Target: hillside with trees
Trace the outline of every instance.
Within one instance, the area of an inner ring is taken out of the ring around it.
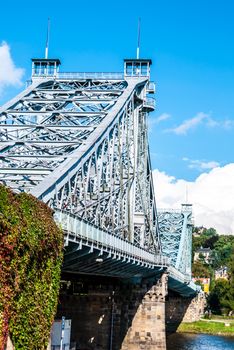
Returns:
[[[198,285],[199,283],[199,278],[206,278],[210,279],[210,288],[207,297],[207,307],[215,314],[228,314],[234,310],[234,236],[230,235],[219,235],[216,230],[212,228],[207,229],[205,228],[199,228],[195,227],[193,231],[193,258],[196,252],[210,249],[210,253],[208,258],[204,256],[201,252],[195,262],[193,260],[192,273],[194,278],[198,279]],[[217,271],[222,270],[227,271],[227,276],[218,278],[217,277]]]

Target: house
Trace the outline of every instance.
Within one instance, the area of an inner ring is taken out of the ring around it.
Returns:
[[[210,287],[210,278],[204,277],[193,277],[192,280],[195,284],[198,284],[202,286],[202,290],[206,293],[209,293]]]
[[[203,233],[205,229],[203,226],[199,226],[201,227],[195,227],[193,232],[193,236],[196,237],[198,237],[203,234]]]
[[[194,254],[194,262],[196,261],[203,260],[204,258],[205,263],[209,264],[209,263],[212,259],[211,255],[212,251],[210,248],[205,248],[201,247],[201,248],[197,250]]]
[[[220,278],[223,279],[228,280],[228,269],[225,265],[224,268],[222,265],[219,269],[215,270],[215,280],[220,279]]]

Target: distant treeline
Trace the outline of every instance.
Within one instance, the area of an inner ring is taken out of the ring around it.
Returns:
[[[193,232],[193,253],[202,247],[205,248],[210,248],[212,251],[208,262],[201,256],[197,262],[193,262],[192,271],[194,277],[206,277],[211,279],[210,292],[207,298],[208,305],[207,306],[212,312],[218,314],[225,313],[229,313],[234,310],[234,235],[221,235],[213,228],[208,228],[210,229],[194,227]],[[228,279],[214,279],[215,271],[222,267],[227,267],[228,275]]]

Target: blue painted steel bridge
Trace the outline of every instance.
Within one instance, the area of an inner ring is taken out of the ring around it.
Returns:
[[[155,109],[155,101],[152,96],[155,92],[155,84],[150,81],[151,59],[124,59],[124,73],[65,73],[59,71],[60,63],[59,59],[32,59],[32,78],[24,91],[0,108],[0,181],[17,192],[25,191],[32,194],[52,207],[55,212],[55,218],[64,230],[65,252],[63,272],[110,276],[131,279],[138,279],[160,275],[167,270],[169,277],[169,288],[183,295],[189,296],[196,293],[196,287],[191,281],[191,219],[192,213],[190,205],[184,204],[179,211],[166,210],[157,212],[151,170],[147,132],[147,114]]]

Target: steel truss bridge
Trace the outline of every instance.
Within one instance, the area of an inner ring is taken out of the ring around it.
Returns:
[[[169,278],[169,287],[183,295],[189,296],[196,293],[196,287],[191,281],[191,205],[182,205],[181,211],[157,211],[151,169],[147,132],[147,116],[155,107],[155,100],[148,95],[155,93],[155,85],[150,80],[150,71],[151,59],[130,59],[124,61],[124,73],[59,73],[60,60],[56,59],[32,59],[32,77],[27,88],[23,92],[0,108],[0,181],[17,192],[25,191],[45,202],[55,210],[55,219],[63,228],[66,249],[63,268],[63,272],[111,276],[125,278],[137,279],[154,277],[168,270]]]

